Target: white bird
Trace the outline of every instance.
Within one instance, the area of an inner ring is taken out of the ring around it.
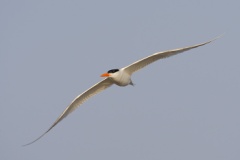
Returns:
[[[87,100],[96,94],[106,89],[112,85],[115,84],[119,86],[122,86],[133,85],[133,83],[131,79],[131,75],[135,72],[144,67],[160,59],[166,58],[186,51],[195,48],[205,45],[215,40],[220,37],[218,37],[214,39],[203,43],[187,47],[176,49],[160,52],[155,53],[149,56],[135,62],[127,66],[120,69],[112,69],[105,73],[100,76],[103,77],[107,77],[93,86],[75,98],[70,104],[56,120],[46,132],[45,132],[39,137],[33,141],[22,146],[24,146],[29,145],[35,142],[41,138],[47,133],[62,120]]]

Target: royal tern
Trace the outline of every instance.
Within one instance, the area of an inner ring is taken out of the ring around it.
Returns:
[[[186,51],[195,48],[205,45],[215,40],[220,37],[218,37],[214,39],[206,42],[191,46],[187,47],[159,52],[153,54],[135,62],[127,66],[120,69],[112,69],[107,72],[102,74],[101,77],[107,77],[93,86],[75,98],[70,104],[56,120],[46,132],[45,132],[39,137],[33,141],[22,146],[24,146],[29,145],[35,142],[41,138],[47,133],[63,119],[67,116],[77,108],[83,103],[91,97],[100,92],[104,90],[114,84],[121,86],[133,85],[133,83],[131,79],[131,75],[135,72],[144,67],[160,59],[166,58]]]

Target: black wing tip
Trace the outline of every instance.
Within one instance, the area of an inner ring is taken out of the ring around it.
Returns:
[[[32,141],[32,142],[22,145],[22,147],[25,147],[30,145],[34,143],[36,141]]]
[[[43,137],[47,132],[46,132],[39,137],[33,141],[30,142],[26,144],[22,145],[22,147],[28,146],[34,143]]]
[[[34,143],[40,139],[46,134],[55,126],[59,123],[57,122],[59,122],[63,119],[61,118],[65,118],[61,116],[61,117],[57,119],[49,129],[36,139],[26,144],[22,145],[22,147],[24,147],[30,145]]]
[[[48,130],[36,139],[26,144],[22,145],[22,147],[28,146],[34,143],[40,139],[51,130],[51,128]]]

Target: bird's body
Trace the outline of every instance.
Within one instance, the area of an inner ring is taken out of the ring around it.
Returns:
[[[115,84],[122,87],[125,86],[130,85],[128,84],[133,85],[131,78],[131,75],[130,74],[126,72],[124,68],[123,68],[119,70],[117,69],[112,69],[117,71],[113,73],[115,74],[111,74],[111,76],[105,75],[108,77],[109,77],[110,80]],[[106,74],[102,74],[102,77],[106,76],[104,75]],[[111,69],[110,71],[112,71]]]
[[[107,77],[93,86],[75,98],[70,104],[57,119],[48,130],[35,140],[29,143],[24,145],[25,146],[33,143],[40,139],[42,137],[61,121],[63,119],[67,116],[77,108],[83,103],[91,97],[109,87],[114,84],[121,86],[133,85],[133,83],[131,79],[131,75],[135,72],[144,67],[160,59],[166,58],[188,50],[202,46],[207,44],[218,38],[213,39],[213,40],[203,43],[187,47],[171,50],[166,51],[162,52],[158,52],[142,59],[135,62],[127,66],[120,69],[112,69],[108,71],[108,72],[101,75],[103,77]]]

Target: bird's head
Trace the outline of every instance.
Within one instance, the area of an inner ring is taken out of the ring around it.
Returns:
[[[107,72],[102,74],[101,77],[110,77],[115,73],[119,71],[119,69],[112,69]]]

